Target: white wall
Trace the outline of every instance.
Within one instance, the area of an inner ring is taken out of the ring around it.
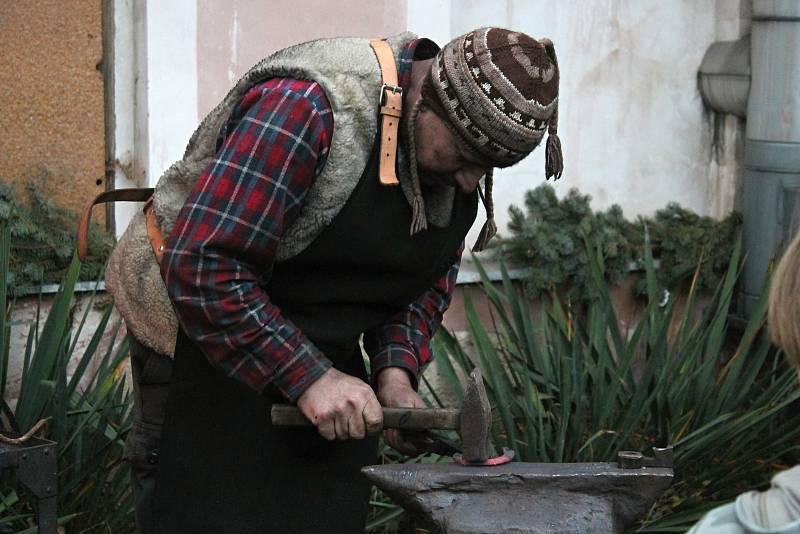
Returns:
[[[197,109],[197,9],[196,0],[172,0],[168,2],[148,0],[147,5],[147,117],[148,139],[146,176],[149,185],[153,185],[168,166],[182,157],[185,147],[198,122]]]
[[[135,165],[135,139],[136,71],[136,44],[133,0],[114,0],[113,5],[113,72],[114,154],[114,185],[116,189],[144,186],[142,173]],[[121,202],[114,205],[115,217],[115,232],[117,236],[121,235],[136,210],[141,208],[138,204]]]
[[[603,209],[617,202],[628,217],[651,213],[672,200],[703,214],[722,215],[733,207],[729,188],[720,185],[719,171],[711,176],[712,119],[703,109],[696,81],[698,67],[708,46],[719,38],[736,39],[740,32],[738,0],[699,2],[695,0],[608,0],[557,2],[522,0],[485,1],[471,0],[438,1],[432,10],[426,0],[409,0],[408,26],[411,31],[436,36],[439,44],[477,27],[494,25],[522,31],[534,37],[550,37],[555,44],[561,70],[559,135],[564,149],[565,169],[562,179],[554,185],[560,196],[574,187],[593,196],[593,208]],[[508,204],[523,204],[524,192],[541,184],[544,177],[543,145],[517,166],[497,172],[495,197],[499,231],[505,232]],[[472,231],[472,239],[482,223],[480,219]]]
[[[400,33],[406,29],[406,0],[272,0],[265,2],[258,0],[197,0],[197,33],[203,37],[198,44],[198,57],[199,115],[204,116],[221,101],[236,81],[256,63],[273,52],[298,43],[321,38],[341,36],[382,36]]]
[[[153,186],[166,168],[182,156],[184,148],[199,121],[226,93],[236,80],[258,60],[279,48],[314,38],[347,35],[379,36],[400,33],[406,26],[406,0],[340,0],[334,3],[315,0],[172,0],[113,0],[115,12],[115,110],[117,127],[115,132],[117,168],[115,182],[116,188]],[[140,204],[118,203],[115,208],[117,235],[121,235]]]
[[[197,0],[172,0],[168,2],[153,0],[116,0],[114,4],[115,14],[115,72],[116,156],[117,161],[116,188],[129,187],[152,187],[164,171],[175,161],[181,158],[187,142],[198,123],[197,40]],[[116,207],[116,234],[121,235],[133,214],[142,205],[134,203],[118,203]]]
[[[700,213],[721,216],[732,208],[737,164],[732,148],[717,162],[712,148],[713,118],[703,110],[696,82],[698,66],[708,46],[717,39],[734,39],[744,32],[738,0],[699,2],[695,0],[604,0],[557,2],[522,0],[408,0],[405,13],[408,28],[441,44],[473,28],[490,25],[513,28],[537,37],[549,37],[555,42],[562,73],[559,135],[564,146],[565,175],[554,187],[563,196],[572,186],[592,195],[594,208],[601,209],[618,202],[628,217],[651,213],[673,200]],[[198,88],[198,1],[115,0],[116,38],[117,187],[153,185],[165,168],[180,156],[197,121],[205,86]],[[505,231],[508,204],[522,205],[524,192],[542,183],[544,175],[543,146],[514,168],[498,171],[495,194],[499,227]],[[734,146],[741,125],[728,120],[716,136]],[[117,233],[122,233],[136,205],[117,207]],[[218,50],[230,63],[246,50]],[[480,217],[469,240],[474,240],[482,221]],[[219,31],[227,41],[230,27]]]

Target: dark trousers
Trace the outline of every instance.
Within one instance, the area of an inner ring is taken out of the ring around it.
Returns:
[[[131,469],[131,481],[135,503],[135,515],[138,532],[142,534],[153,534],[153,504],[158,467],[160,444],[164,419],[166,399],[168,394],[173,364],[172,359],[149,349],[130,335],[128,335],[134,386],[134,420],[133,425],[127,437],[125,455]]]

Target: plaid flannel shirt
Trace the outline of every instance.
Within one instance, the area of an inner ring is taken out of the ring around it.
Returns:
[[[297,217],[314,179],[324,168],[333,130],[333,113],[322,88],[315,82],[275,77],[249,89],[219,133],[216,158],[201,175],[183,207],[170,235],[166,237],[162,273],[183,331],[202,348],[211,365],[261,393],[269,385],[293,402],[333,364],[293,323],[282,316],[262,288],[269,275],[283,230]],[[449,305],[463,248],[456,252],[452,269],[414,302],[375,329],[365,333],[365,348],[370,355],[373,376],[390,365],[407,370],[415,383],[420,368],[431,359],[430,338],[441,323],[443,313]],[[408,87],[416,46],[422,41],[427,54],[436,53],[428,40],[416,40],[402,51],[397,73],[401,86]]]

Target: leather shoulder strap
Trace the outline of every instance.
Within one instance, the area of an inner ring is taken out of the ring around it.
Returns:
[[[132,188],[128,189],[118,189],[101,193],[95,197],[92,201],[84,210],[80,219],[77,234],[77,251],[79,259],[83,262],[87,256],[88,250],[88,234],[90,221],[93,207],[98,204],[117,201],[147,201],[152,195],[155,189],[151,188]]]
[[[376,55],[381,69],[382,83],[379,98],[381,121],[381,138],[379,175],[380,183],[384,185],[399,185],[396,173],[396,164],[398,128],[402,111],[402,88],[398,86],[397,70],[393,52],[388,43],[380,39],[371,39],[370,44]]]
[[[155,257],[158,264],[161,264],[164,250],[164,239],[161,231],[157,224],[155,217],[155,212],[153,208],[152,196],[145,204],[143,211],[145,215],[146,223],[146,228],[149,241]]]

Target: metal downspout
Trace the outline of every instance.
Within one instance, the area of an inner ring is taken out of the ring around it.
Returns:
[[[744,245],[747,256],[743,274],[740,312],[747,316],[752,312],[763,290],[765,276],[773,261],[797,229],[800,212],[800,0],[754,0],[750,46],[751,50],[751,83],[747,111],[744,181],[743,185]]]

